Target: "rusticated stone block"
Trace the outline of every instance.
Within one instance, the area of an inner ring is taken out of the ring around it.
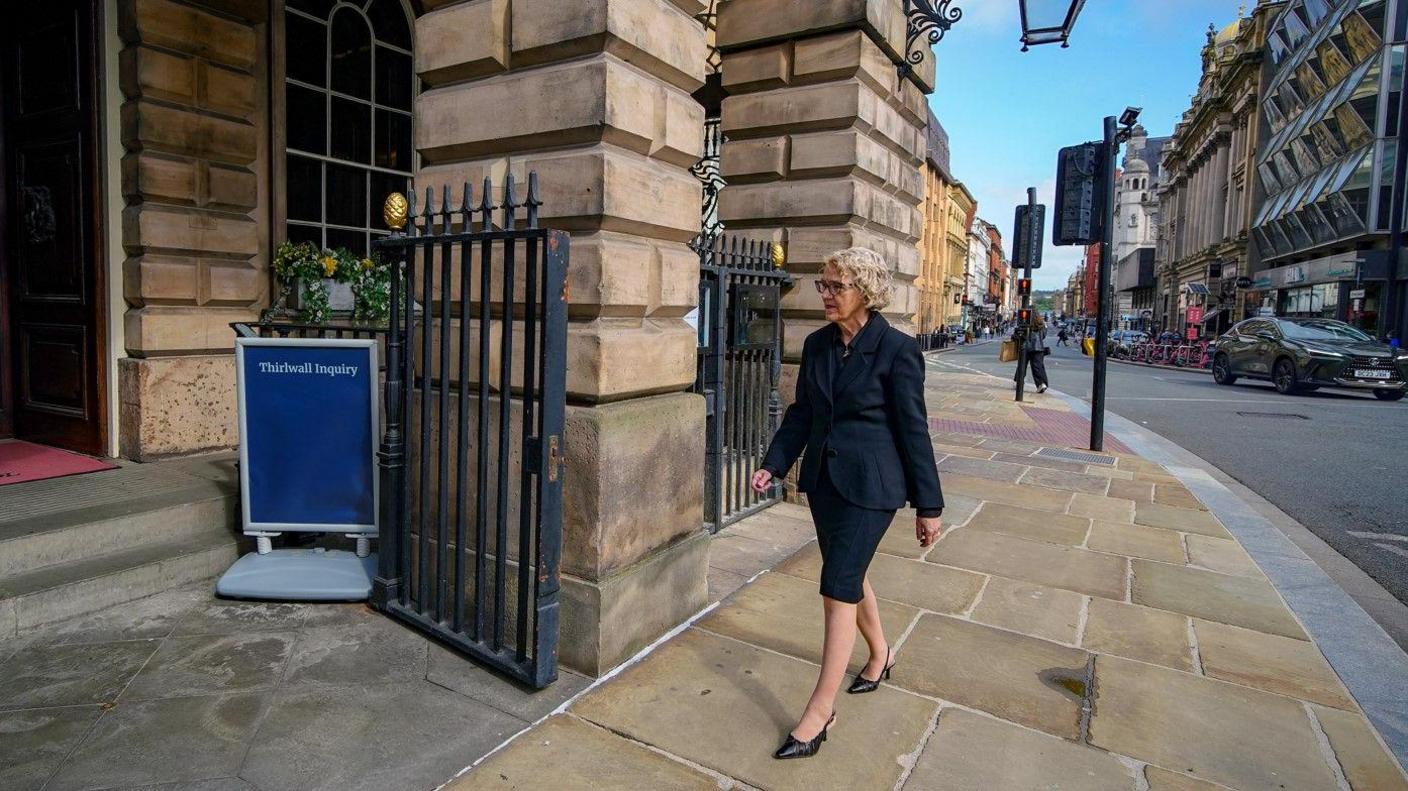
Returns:
[[[234,335],[228,324],[234,322],[248,322],[257,320],[258,312],[247,308],[197,307],[155,305],[129,309],[124,316],[126,349],[133,356],[148,356],[156,354],[226,352],[234,348]]]
[[[592,407],[568,406],[564,436],[565,462],[562,571],[590,581],[601,581],[701,529],[703,516],[702,460],[704,451],[704,401],[700,395],[679,393]]]
[[[195,60],[142,46],[124,48],[119,57],[120,84],[123,94],[130,99],[151,98],[189,105],[195,105],[196,93]]]
[[[233,255],[254,256],[260,252],[261,246],[256,223],[247,217],[162,206],[155,204],[140,204],[123,209],[123,244],[129,252],[138,253],[150,249],[164,251],[181,251],[196,254],[223,253]]]
[[[247,21],[256,23],[264,21],[268,18],[270,4],[265,0],[197,0],[193,4],[205,8],[221,12]]]
[[[703,84],[707,48],[704,29],[692,16],[667,0],[577,0],[569,13],[564,13],[560,0],[512,0],[512,46],[514,67],[564,59],[601,51],[608,52],[664,81],[686,92],[692,92]]]
[[[851,127],[861,116],[860,84],[856,82],[839,82],[822,85],[797,86],[759,93],[730,96],[724,100],[722,127],[725,134],[739,139],[787,131],[808,131]]]
[[[586,144],[604,140],[686,168],[702,154],[702,108],[688,94],[660,83],[611,56],[606,56],[540,69],[505,74],[475,82],[444,87],[422,93],[417,100],[416,144],[427,164],[507,153],[530,148]],[[465,107],[496,107],[515,106],[514,113],[465,113]]]
[[[254,65],[259,47],[252,26],[168,0],[122,0],[118,17],[120,37],[127,44],[148,44],[204,58],[210,61],[248,70]]]
[[[707,534],[700,532],[660,551],[637,564],[605,580],[592,582],[564,573],[561,580],[559,657],[564,665],[587,675],[599,676],[631,656],[669,630],[701,610],[708,602],[707,574],[710,540]],[[697,478],[698,470],[690,473]]]
[[[123,186],[123,196],[133,200],[153,200],[191,205],[198,201],[198,164],[188,159],[142,153],[138,154],[129,154],[122,160]]]
[[[268,297],[269,277],[267,272],[246,262],[218,260],[202,261],[200,272],[202,277],[201,288],[201,304],[237,307],[244,307],[265,302]]]
[[[206,192],[205,199],[208,206],[244,210],[254,209],[258,203],[258,180],[254,173],[242,168],[234,168],[214,164],[206,166]]]
[[[644,394],[685,390],[696,378],[697,333],[689,326],[679,319],[643,320],[602,318],[585,324],[571,323],[568,328],[567,369],[567,389],[570,398],[591,402],[613,401]]]
[[[785,42],[731,54],[724,61],[726,65],[721,72],[724,87],[731,93],[741,93],[778,88],[790,84],[792,68],[792,42]]]
[[[735,185],[724,190],[720,197],[720,216],[725,224],[773,225],[794,224],[811,225],[848,224],[859,220],[875,231],[892,235],[912,246],[918,238],[920,228],[916,223],[912,204],[900,200],[857,178],[834,178],[774,183]]]
[[[900,195],[916,203],[921,199],[923,180],[921,172],[874,139],[857,131],[826,132],[792,136],[789,175],[794,178],[833,177],[847,175],[857,175],[886,191]]]
[[[182,154],[242,165],[253,162],[257,154],[257,128],[250,124],[186,111],[145,101],[124,103],[121,112],[123,145],[130,151],[151,150]]]
[[[798,41],[795,46],[794,76],[799,83],[836,81],[855,76],[869,83],[874,90],[887,94],[894,91],[898,82],[898,72],[893,62],[864,31],[856,29]]]
[[[785,135],[772,137],[731,141],[721,149],[721,173],[729,185],[778,180],[788,175],[789,148],[790,138]]]
[[[509,0],[474,0],[431,11],[416,20],[415,69],[427,88],[504,71],[509,65]]]
[[[779,0],[731,0],[720,7],[717,38],[719,46],[726,51],[741,49],[761,42],[783,38],[796,38],[844,28],[859,28],[865,30],[893,58],[897,59],[905,41],[905,22],[899,0],[812,0],[802,3]]]
[[[119,360],[119,410],[120,452],[123,457],[141,461],[151,461],[162,457],[236,447],[238,440],[237,411],[233,355],[178,356],[148,359],[126,358]]]
[[[197,70],[199,93],[199,103],[202,108],[222,114],[243,118],[252,114],[255,108],[255,78],[249,74],[201,62]]]
[[[198,268],[194,259],[175,256],[145,255],[127,258],[124,262],[123,277],[124,298],[132,305],[143,305],[149,300],[167,304],[196,304],[199,295]]]

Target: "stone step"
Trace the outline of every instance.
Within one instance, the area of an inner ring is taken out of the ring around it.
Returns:
[[[176,487],[162,487],[151,494],[133,494],[72,509],[39,513],[23,518],[0,521],[0,578],[33,572],[52,565],[71,563],[152,543],[192,538],[208,534],[232,538],[239,522],[239,497],[229,483],[189,476]]]
[[[126,549],[0,577],[0,638],[21,635],[48,624],[142,598],[197,581],[210,579],[224,572],[246,548],[238,535],[227,527],[190,536],[151,542]]]

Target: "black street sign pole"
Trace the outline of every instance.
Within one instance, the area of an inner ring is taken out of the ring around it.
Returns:
[[[1098,300],[1092,391],[1090,450],[1101,451],[1103,447],[1106,388],[1107,344],[1111,309],[1111,294],[1110,285],[1114,219],[1115,165],[1118,149],[1117,118],[1108,115],[1104,120],[1104,142],[1100,154],[1102,158],[1099,173],[1103,182],[1097,187],[1103,191],[1101,246],[1099,255]]]
[[[1027,336],[1032,331],[1030,318],[1025,325],[1019,323],[1014,330],[1014,339],[1018,346],[1018,359],[1015,401],[1020,402],[1024,401],[1024,390],[1028,367]],[[1042,237],[1042,228],[1036,225],[1037,218],[1036,189],[1030,186],[1027,190],[1027,209],[1024,232],[1016,238],[1014,247],[1032,247],[1034,237],[1039,241]],[[1014,256],[1020,256],[1024,262],[1023,271],[1023,279],[1030,281],[1032,274],[1033,255],[1031,250],[1014,249]],[[1029,290],[1022,295],[1021,310],[1031,310],[1031,295]],[[1032,315],[1018,311],[1019,317]]]

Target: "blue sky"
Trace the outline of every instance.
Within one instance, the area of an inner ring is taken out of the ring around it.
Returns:
[[[1061,147],[1101,137],[1103,116],[1118,115],[1128,105],[1144,107],[1141,120],[1151,136],[1167,135],[1190,102],[1201,73],[1201,50],[1210,21],[1220,29],[1236,17],[1240,0],[1089,0],[1076,24],[1069,49],[1049,44],[1021,53],[1018,0],[957,0],[965,15],[935,48],[938,85],[929,102],[950,136],[952,172],[977,197],[979,215],[1002,229],[1009,254],[1015,204],[1025,203],[1027,186],[1037,186],[1039,203],[1053,205],[1056,152]],[[1050,246],[1049,208],[1043,267],[1034,273],[1035,289],[1062,287],[1082,256],[1081,248]]]

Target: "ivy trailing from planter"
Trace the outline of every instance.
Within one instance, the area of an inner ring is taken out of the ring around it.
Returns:
[[[376,257],[359,258],[345,248],[321,250],[311,242],[295,243],[286,241],[278,246],[271,264],[280,286],[279,297],[269,313],[276,313],[286,305],[290,296],[297,292],[299,299],[298,319],[305,324],[325,324],[331,316],[328,282],[348,284],[353,294],[352,319],[380,323],[388,320],[390,295],[390,266]]]

